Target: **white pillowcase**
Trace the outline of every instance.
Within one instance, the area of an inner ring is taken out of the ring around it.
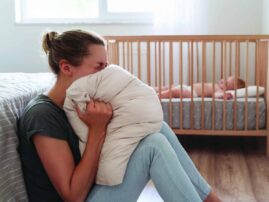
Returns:
[[[257,86],[249,86],[247,87],[248,91],[248,97],[256,97],[257,91]],[[236,96],[237,98],[244,97],[245,97],[246,93],[246,88],[239,88],[241,89],[237,89],[237,96]],[[263,95],[264,94],[265,88],[261,86],[258,87],[258,92],[259,96]],[[235,90],[228,90],[230,91],[225,91],[230,93],[234,96],[232,97],[235,97]]]

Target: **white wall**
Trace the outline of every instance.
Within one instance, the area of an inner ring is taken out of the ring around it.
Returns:
[[[174,12],[176,18],[171,19],[171,15],[166,18],[159,21],[159,24],[147,25],[75,25],[19,25],[14,23],[15,19],[14,8],[14,0],[0,0],[0,9],[1,14],[0,23],[1,28],[0,37],[0,72],[33,72],[48,71],[46,59],[42,54],[41,47],[40,49],[42,32],[48,27],[52,30],[61,31],[74,28],[79,28],[88,30],[92,30],[102,35],[127,35],[172,34],[258,34],[262,33],[264,22],[262,20],[264,8],[264,1],[268,6],[268,1],[252,0],[186,0],[187,3],[182,0],[176,0]],[[170,11],[169,14],[174,13]]]
[[[269,0],[263,0],[263,10],[262,25],[262,34],[269,34]]]

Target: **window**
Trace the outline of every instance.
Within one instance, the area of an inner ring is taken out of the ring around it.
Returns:
[[[156,0],[87,0],[15,0],[16,20],[17,23],[152,23],[153,21],[154,6],[151,6],[156,4]]]

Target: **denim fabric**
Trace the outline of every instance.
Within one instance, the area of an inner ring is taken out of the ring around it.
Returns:
[[[129,160],[123,183],[115,186],[94,185],[87,198],[87,202],[136,202],[140,194],[149,180],[152,179],[160,195],[165,202],[199,202],[204,200],[211,190],[211,188],[195,167],[193,163],[173,132],[164,121],[160,133],[151,134],[142,140],[139,144]]]

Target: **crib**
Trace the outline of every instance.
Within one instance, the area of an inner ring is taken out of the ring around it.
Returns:
[[[269,101],[268,75],[269,61],[269,35],[212,35],[176,36],[172,35],[168,36],[106,36],[108,55],[109,62],[120,65],[149,85],[156,87],[160,90],[166,85],[170,91],[173,85],[185,84],[191,86],[197,82],[202,82],[202,93],[204,90],[204,84],[208,82],[216,83],[221,78],[226,79],[230,76],[243,79],[246,84],[246,88],[240,90],[244,92],[244,96],[239,98],[237,95],[239,90],[234,90],[234,96],[232,100],[211,98],[202,96],[198,98],[194,98],[192,89],[190,98],[173,98],[171,94],[168,99],[160,99],[164,110],[164,118],[172,128],[176,134],[193,135],[205,135],[246,136],[266,136],[266,153],[269,157],[269,113],[267,112]],[[249,92],[250,85],[256,89],[254,94]],[[264,94],[260,96],[260,89],[264,89]]]

